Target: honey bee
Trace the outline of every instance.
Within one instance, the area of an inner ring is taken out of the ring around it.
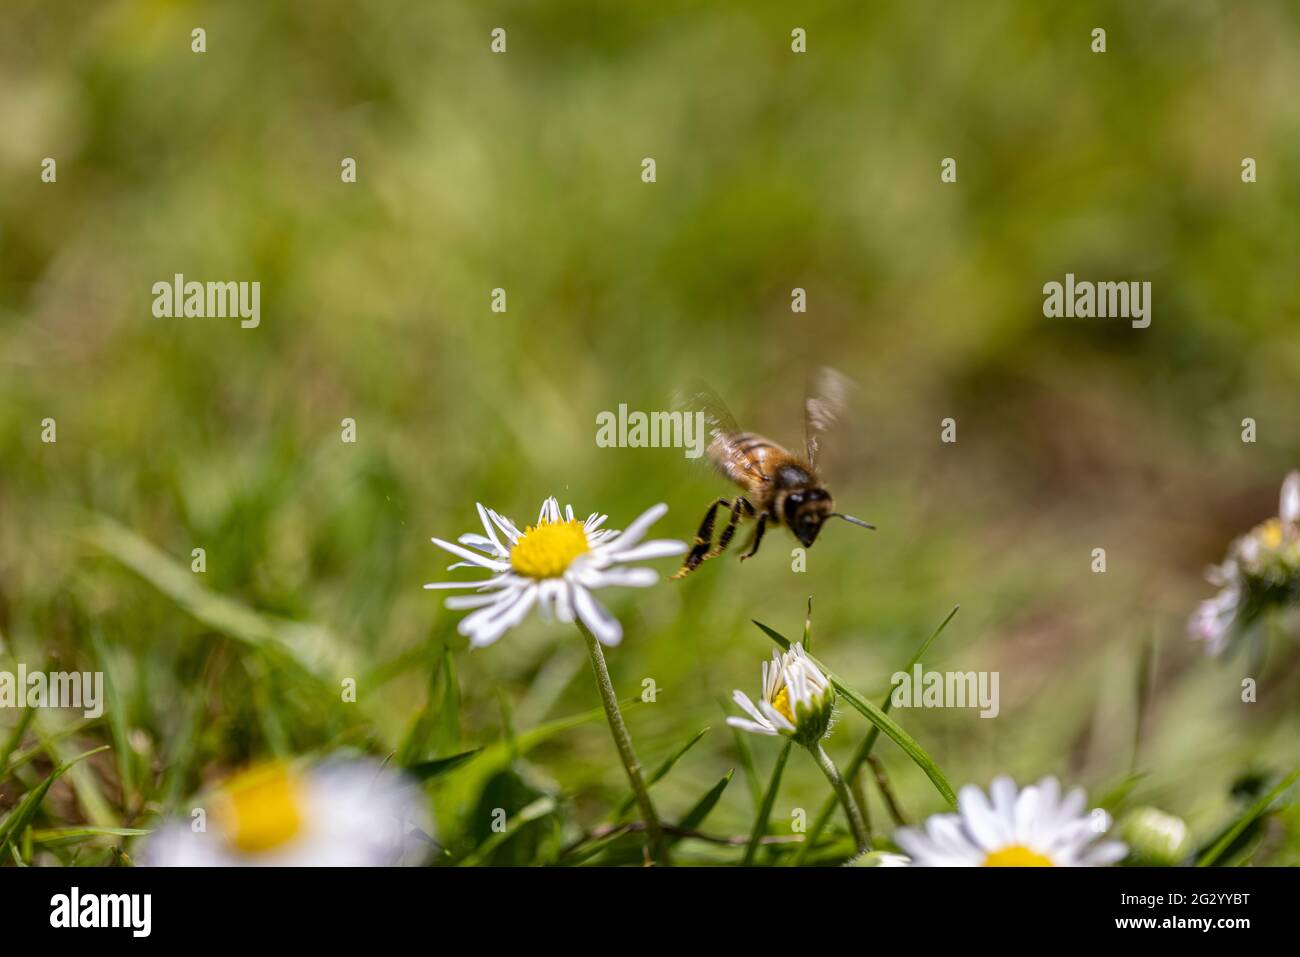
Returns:
[[[711,463],[745,493],[730,498],[717,498],[706,512],[691,549],[674,579],[685,577],[706,560],[720,554],[728,547],[741,520],[758,519],[747,551],[740,556],[741,562],[756,555],[768,525],[785,525],[804,547],[812,547],[825,521],[834,517],[871,530],[876,526],[834,510],[834,500],[819,478],[816,462],[820,438],[841,416],[852,382],[833,369],[822,369],[804,404],[805,422],[805,455],[801,457],[760,434],[740,429],[722,401],[707,387],[697,386],[677,403],[690,411],[702,411],[710,440],[707,451]],[[729,519],[715,546],[711,540],[719,507],[730,510]]]

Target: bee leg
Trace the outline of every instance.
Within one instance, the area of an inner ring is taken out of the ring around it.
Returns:
[[[732,504],[729,500],[719,497],[708,509],[697,533],[694,544],[679,570],[673,574],[672,579],[679,579],[688,574],[700,565],[710,554],[710,548],[717,509],[721,506],[731,508]]]
[[[751,546],[748,551],[740,556],[740,561],[743,561],[754,556],[757,553],[765,531],[767,520],[767,515],[765,514],[759,517],[752,540]]]
[[[754,507],[742,496],[737,496],[732,507],[729,523],[723,531],[715,549],[711,551],[708,557],[714,557],[724,551],[728,546],[742,517],[752,517],[755,513]]]

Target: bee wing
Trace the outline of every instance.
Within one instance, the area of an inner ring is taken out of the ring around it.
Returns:
[[[808,463],[815,468],[817,455],[820,447],[820,438],[840,421],[855,383],[844,374],[830,367],[822,367],[816,373],[805,399],[805,417],[806,455]]]
[[[747,434],[740,429],[733,415],[719,396],[708,386],[698,380],[676,394],[674,405],[687,414],[703,413],[704,433],[710,437],[706,452],[714,467],[733,483],[748,489],[754,482],[763,480],[764,476],[750,463],[749,458],[740,448],[738,442]]]

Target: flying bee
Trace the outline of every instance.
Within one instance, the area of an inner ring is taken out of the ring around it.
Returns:
[[[820,370],[815,387],[804,402],[806,454],[801,457],[761,435],[740,429],[722,401],[709,388],[699,385],[678,402],[685,410],[702,411],[710,440],[707,457],[720,472],[745,493],[715,500],[706,512],[690,552],[673,578],[682,578],[708,559],[726,550],[742,520],[758,519],[747,551],[739,557],[743,561],[756,555],[768,525],[785,525],[804,547],[812,547],[825,521],[834,517],[871,530],[875,526],[834,510],[834,500],[819,478],[816,463],[820,437],[837,421],[843,411],[851,382],[841,374],[829,368]],[[715,546],[712,541],[718,508],[729,509],[729,519]]]

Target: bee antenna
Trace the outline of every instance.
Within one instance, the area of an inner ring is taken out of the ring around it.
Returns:
[[[876,526],[852,516],[838,512],[832,512],[829,517],[838,517],[852,524],[871,530],[875,530]]]

